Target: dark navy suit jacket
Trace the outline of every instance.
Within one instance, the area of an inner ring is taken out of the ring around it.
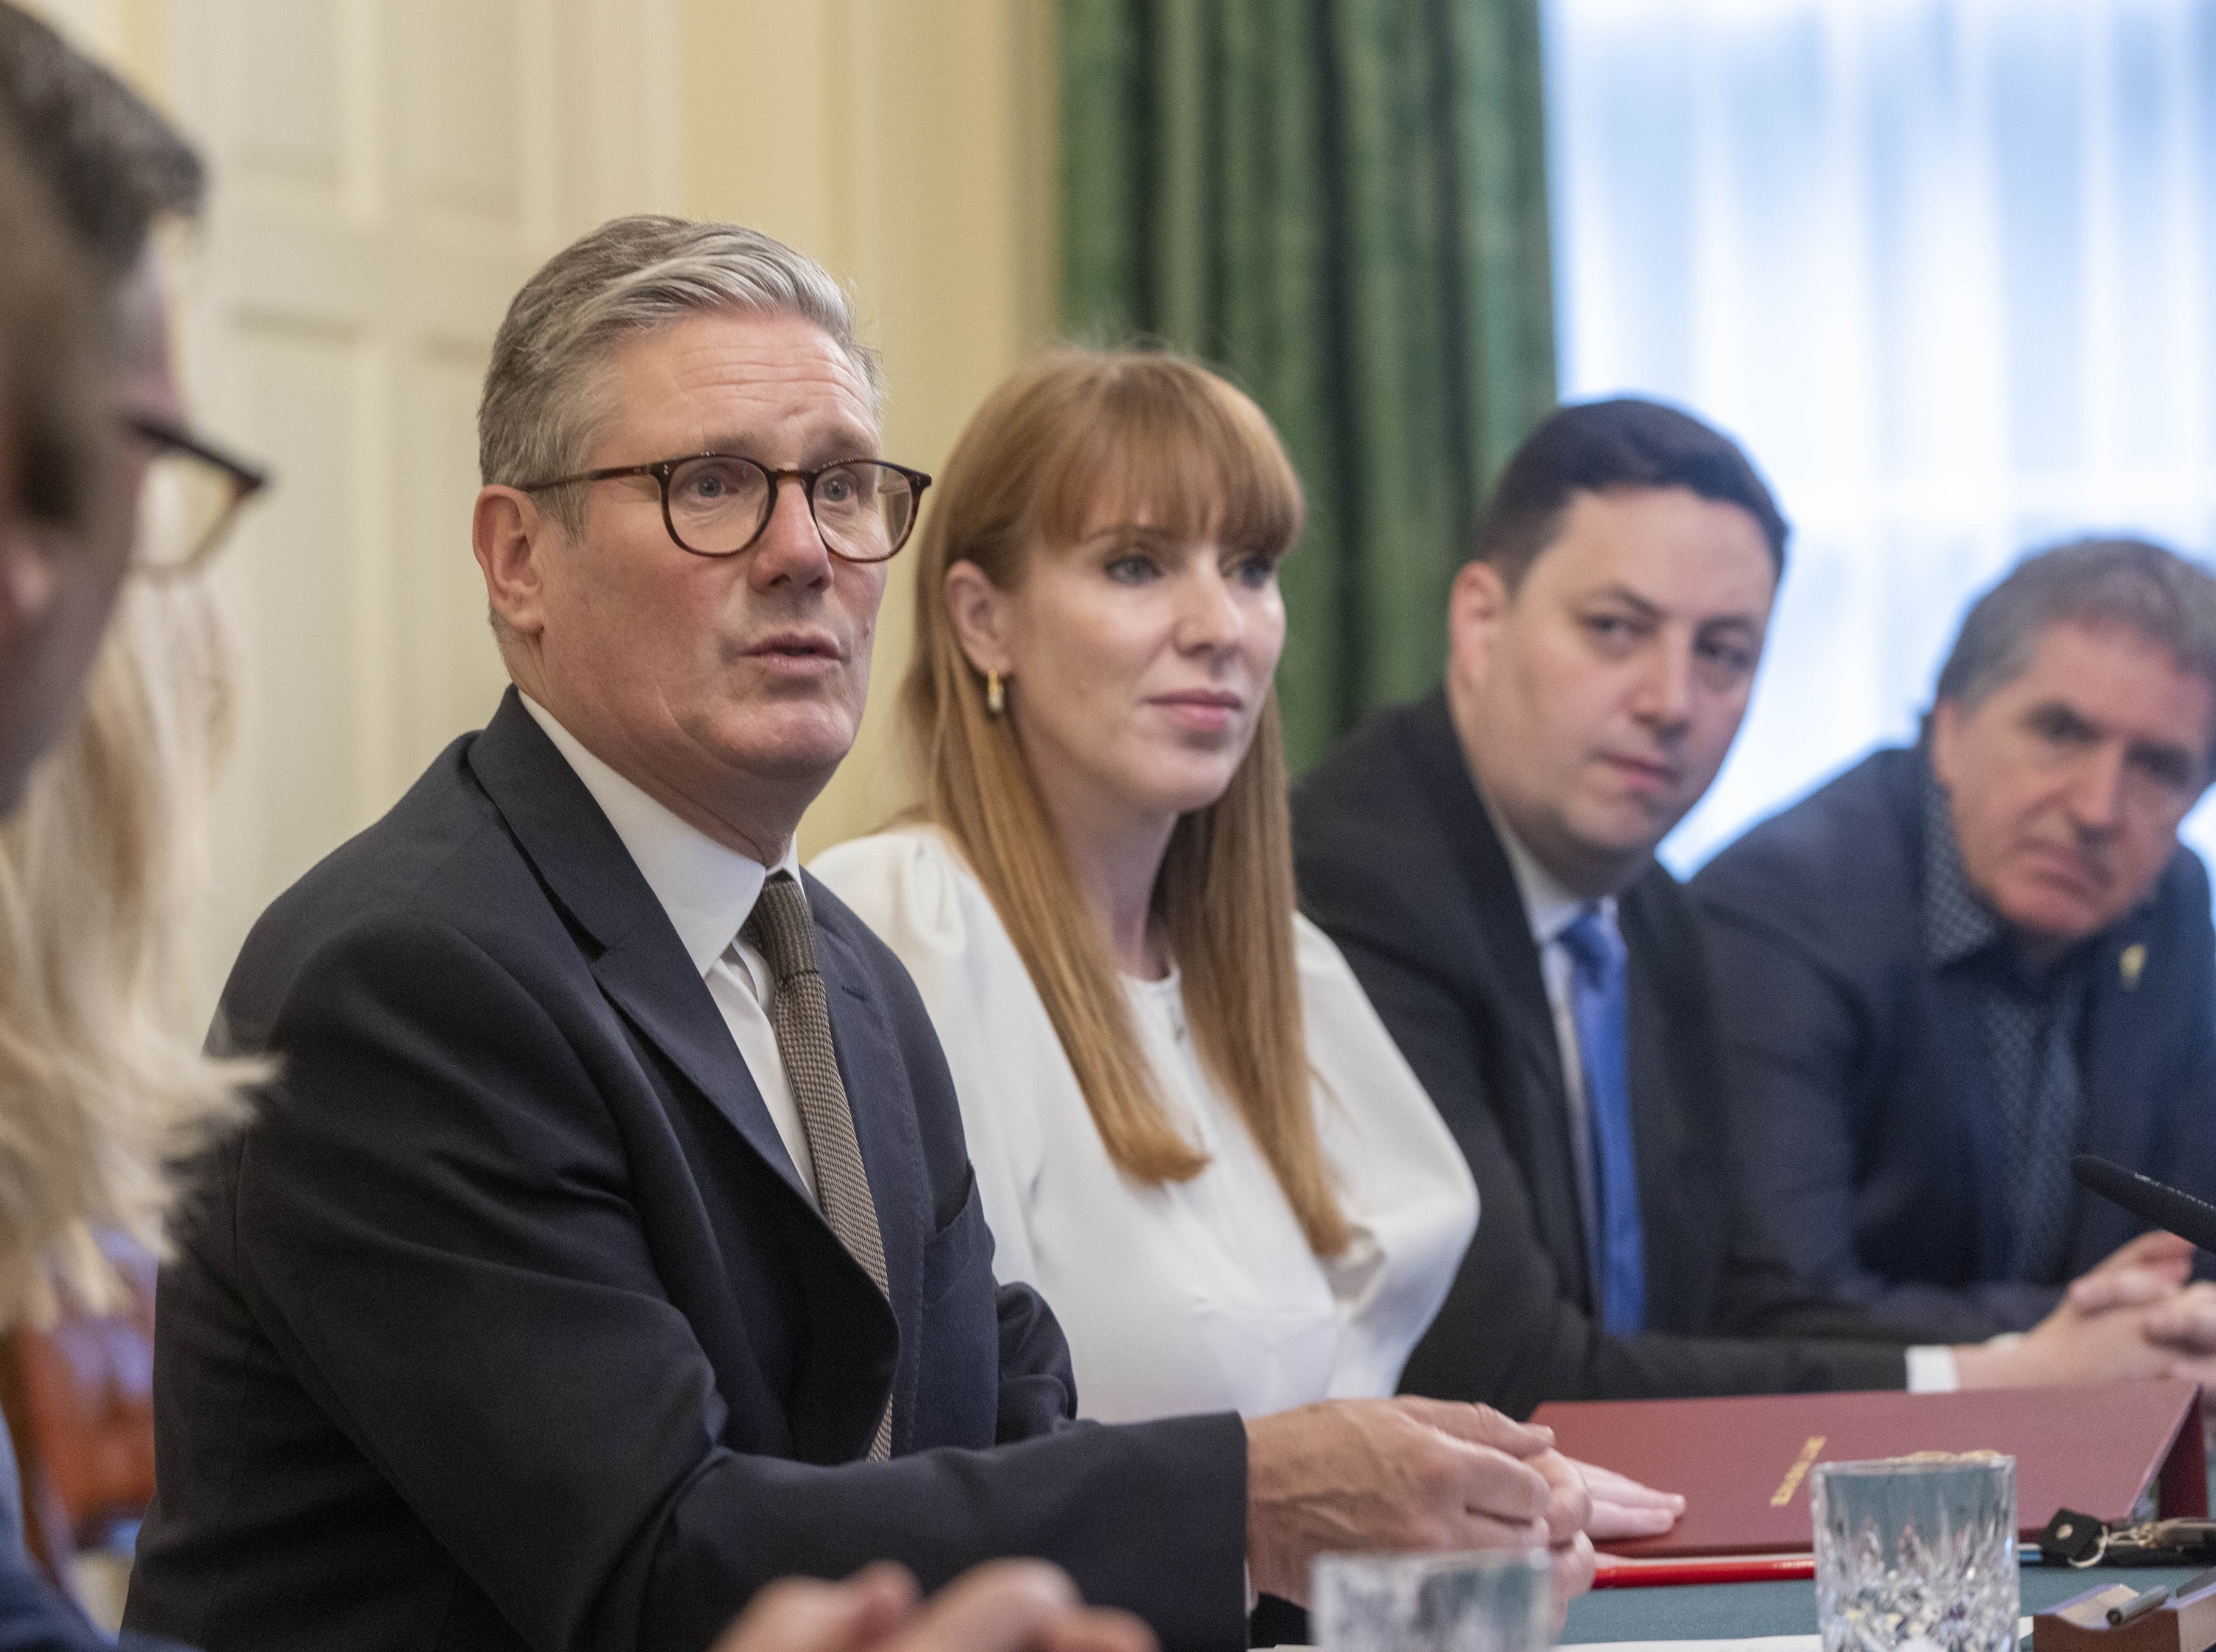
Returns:
[[[1902,1386],[1905,1373],[1902,1348],[1873,1340],[1866,1320],[1789,1292],[1783,1264],[1749,1243],[1731,1176],[1708,973],[1691,903],[1666,870],[1653,866],[1621,899],[1618,914],[1628,955],[1630,1087],[1645,1242],[1650,1333],[1610,1336],[1594,1316],[1579,1219],[1564,1075],[1536,947],[1508,860],[1472,780],[1442,694],[1376,714],[1344,738],[1294,791],[1296,862],[1302,906],[1338,944],[1461,1146],[1480,1187],[1480,1222],[1443,1311],[1408,1361],[1402,1385],[1414,1392],[1487,1402],[1520,1416],[1546,1400]]]
[[[950,1078],[926,1011],[897,960],[820,883],[806,881],[837,1048],[884,1238],[890,1306],[817,1213],[701,976],[605,816],[512,691],[484,733],[457,741],[385,818],[303,878],[256,924],[225,992],[221,1017],[236,1043],[281,1059],[254,1126],[220,1153],[159,1289],[156,1380],[159,1496],[144,1526],[128,1621],[211,1649],[699,1649],[766,1581],[785,1573],[841,1575],[880,1556],[904,1560],[931,1587],[988,1556],[1038,1554],[1066,1566],[1089,1599],[1139,1611],[1173,1648],[1244,1645],[1245,1432],[1233,1416],[1111,1428],[1075,1424],[1068,1353],[1051,1313],[1029,1289],[999,1289]],[[894,1402],[893,1461],[862,1461],[887,1394]]]
[[[1707,912],[1738,1118],[1732,1134],[1760,1218],[1807,1287],[1862,1305],[1917,1336],[1955,1342],[2029,1326],[2054,1305],[2061,1285],[2145,1226],[2094,1194],[2074,1189],[2065,1268],[2053,1280],[2007,1280],[1998,1120],[1985,1074],[1977,1005],[1970,983],[1927,962],[1923,904],[1924,760],[1917,748],[1882,751],[1750,832],[1704,868],[1692,886]],[[2197,857],[2181,846],[2145,903],[2098,940],[2081,1028],[2082,1149],[2216,1197],[2216,953],[2207,877]]]

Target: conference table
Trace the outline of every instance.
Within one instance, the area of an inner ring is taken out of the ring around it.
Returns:
[[[1572,1603],[1560,1643],[1564,1645],[1626,1641],[1717,1641],[1816,1634],[1817,1625],[1813,1582],[1799,1581],[1592,1590]],[[2094,1587],[2121,1581],[2142,1589],[2159,1584],[2176,1586],[2195,1575],[2195,1569],[2101,1568],[2083,1570],[2034,1564],[2021,1568],[2022,1612],[2027,1618]]]

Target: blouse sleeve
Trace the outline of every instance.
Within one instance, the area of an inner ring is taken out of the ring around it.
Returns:
[[[1343,1323],[1331,1390],[1334,1398],[1383,1396],[1394,1392],[1408,1354],[1443,1304],[1479,1219],[1475,1185],[1456,1144],[1333,943],[1305,917],[1296,917],[1296,948],[1320,1138],[1354,1237],[1345,1251],[1325,1264]]]
[[[994,1274],[1003,1284],[1037,1284],[1031,1219],[1042,1158],[1040,1124],[1031,1086],[1020,1072],[1024,1041],[1007,1037],[1006,1008],[1022,996],[1036,999],[1022,965],[982,890],[948,845],[932,830],[889,832],[841,844],[818,857],[809,868],[895,952],[914,980],[944,1049],[959,1100],[970,1158],[995,1247]]]

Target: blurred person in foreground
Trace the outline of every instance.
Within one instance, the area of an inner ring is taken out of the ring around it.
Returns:
[[[2026,1329],[2054,1309],[2067,1284],[2145,1225],[2071,1182],[2069,1158],[2084,1151],[2216,1198],[2216,951],[2207,873],[2177,828],[2208,785],[2216,753],[2216,578],[2156,544],[2117,538],[2071,544],[2028,558],[1979,599],[1959,632],[1917,743],[1877,752],[1723,851],[1692,884],[1709,915],[1737,1150],[1745,1185],[1803,1286],[1924,1336],[1968,1339]]]
[[[918,555],[914,656],[902,701],[911,749],[929,765],[915,822],[828,851],[810,869],[894,949],[914,980],[949,1059],[1000,1281],[1037,1287],[1068,1334],[1082,1415],[1120,1422],[1228,1409],[1256,1417],[1327,1397],[1390,1396],[1407,1354],[1438,1309],[1479,1214],[1468,1173],[1433,1108],[1329,939],[1296,912],[1282,746],[1272,684],[1286,627],[1277,567],[1301,535],[1304,499],[1273,430],[1250,399],[1201,366],[1166,353],[1059,351],[1017,372],[973,415],[941,478]],[[1658,1495],[1640,1533],[1666,1527],[1672,1505]]]
[[[882,458],[878,373],[838,286],[812,260],[742,227],[637,217],[611,222],[555,255],[519,292],[496,337],[483,400],[474,543],[512,685],[485,730],[459,739],[387,815],[302,878],[255,924],[224,992],[220,1023],[244,1047],[282,1059],[254,1121],[219,1156],[160,1286],[157,1414],[163,1483],[142,1536],[127,1621],[224,1646],[700,1648],[773,1578],[896,1559],[934,1587],[978,1560],[1024,1552],[1063,1564],[1089,1600],[1138,1612],[1173,1648],[1243,1646],[1251,1583],[1297,1598],[1319,1549],[1531,1544],[1583,1523],[1586,1498],[1532,1466],[1547,1438],[1468,1407],[1337,1401],[1244,1422],[1234,1411],[1115,1426],[1076,1423],[1067,1343],[1037,1293],[994,1280],[992,1247],[945,1061],[912,982],[884,944],[796,863],[794,829],[851,746],[865,697],[878,600],[927,478]]]
[[[1787,528],[1766,487],[1733,443],[1685,414],[1649,402],[1619,400],[1561,408],[1512,455],[1478,525],[1450,601],[1447,682],[1428,700],[1379,712],[1343,739],[1294,792],[1295,854],[1304,907],[1338,943],[1473,1166],[1486,1213],[1451,1293],[1402,1378],[1413,1391],[1485,1400],[1519,1416],[1547,1399],[2099,1381],[2201,1367],[2213,1318],[2207,1287],[2179,1296],[2186,1258],[2166,1242],[2127,1248],[2086,1301],[2065,1304],[2013,1347],[1923,1347],[1801,1289],[1752,1214],[1732,1155],[1720,1009],[1697,911],[1653,851],[1713,781],[1744,715],[1783,560]]]
[[[912,1575],[896,1563],[876,1563],[840,1584],[791,1578],[768,1585],[716,1646],[716,1652],[1156,1652],[1154,1637],[1141,1620],[1127,1613],[1081,1606],[1067,1576],[1051,1565],[1031,1560],[1003,1560],[983,1563],[922,1602]]]
[[[63,1299],[96,1310],[120,1287],[102,1254],[102,1234],[121,1234],[157,1250],[173,1187],[169,1167],[237,1112],[239,1066],[206,1057],[178,1013],[173,920],[190,887],[194,813],[201,800],[225,705],[220,637],[199,593],[135,593],[114,631],[107,627],[139,541],[138,502],[151,454],[129,427],[139,341],[120,265],[58,197],[37,127],[19,127],[17,14],[0,14],[0,1324],[50,1315]],[[77,1608],[36,1577],[26,1552],[11,1454],[0,1454],[0,1646],[11,1651],[108,1645]],[[158,206],[142,197],[131,207],[142,240]]]

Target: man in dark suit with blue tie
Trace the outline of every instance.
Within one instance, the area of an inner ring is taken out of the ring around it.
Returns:
[[[879,598],[927,478],[880,459],[877,370],[836,284],[814,262],[749,230],[649,217],[613,221],[556,256],[518,295],[496,341],[482,407],[475,543],[511,688],[486,730],[458,740],[385,817],[302,878],[255,925],[223,997],[224,1034],[280,1063],[255,1121],[216,1161],[160,1287],[156,1379],[159,1495],[143,1532],[127,1620],[216,1648],[699,1649],[768,1580],[898,1559],[931,1587],[996,1554],[1055,1560],[1093,1601],[1140,1612],[1173,1650],[1243,1646],[1250,1586],[1299,1599],[1319,1549],[1559,1545],[1566,1588],[1591,1577],[1585,1487],[1542,1434],[1474,1407],[1370,1401],[1110,1428],[1076,1424],[1069,1355],[1049,1307],[1027,1288],[1000,1289],[946,1064],[914,988],[891,953],[796,863],[794,830],[856,734]]]
[[[1480,1188],[1480,1227],[1443,1310],[1407,1365],[1403,1386],[1421,1393],[1481,1398],[1520,1415],[1548,1399],[2094,1379],[2163,1370],[2169,1356],[2145,1342],[2140,1309],[2059,1311],[2014,1348],[1907,1348],[1861,1313],[1796,1287],[1786,1261],[1750,1217],[1732,1155],[1717,996],[1695,906],[1653,851],[1717,774],[1746,707],[1782,561],[1787,528],[1765,486],[1733,443],[1684,414],[1649,402],[1622,400],[1562,408],[1538,427],[1505,466],[1450,599],[1448,681],[1439,695],[1377,714],[1345,736],[1294,791],[1296,868],[1303,906],[1335,939],[1461,1144]]]
[[[2084,1150],[2216,1196],[2216,949],[2207,873],[2176,830],[2208,783],[2216,726],[2216,579],[2157,545],[2114,539],[2068,545],[2028,559],[1973,606],[1942,672],[1922,740],[1876,754],[1746,835],[1704,869],[1693,887],[1712,918],[1726,1059],[1739,1113],[1733,1136],[1756,1207],[1807,1288],[1874,1313],[1910,1333],[1956,1341],[2025,1328],[2052,1310],[2065,1283],[2126,1244],[2143,1224],[2071,1184],[2067,1161]]]

